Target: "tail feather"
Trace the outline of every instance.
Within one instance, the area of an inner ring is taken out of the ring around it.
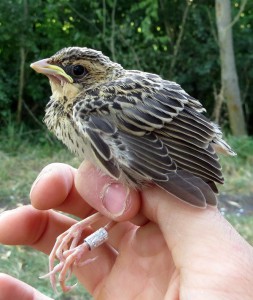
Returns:
[[[222,138],[222,133],[217,124],[213,123],[212,122],[213,127],[215,130],[216,135],[211,144],[216,152],[219,153],[228,155],[232,156],[236,156],[237,154],[232,149]]]
[[[193,175],[189,172],[183,170],[179,170],[176,174],[170,175],[168,181],[160,181],[156,180],[155,182],[158,186],[162,188],[168,192],[174,195],[181,200],[188,203],[188,204],[202,208],[204,208],[208,205],[217,206],[217,199],[215,194],[210,186],[205,182],[201,179]]]
[[[218,153],[224,154],[232,156],[236,156],[237,154],[232,149],[223,139],[219,138],[214,138],[216,139],[213,139],[212,145],[215,151]]]

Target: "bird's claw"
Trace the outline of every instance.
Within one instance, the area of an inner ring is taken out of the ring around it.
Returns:
[[[65,244],[61,243],[62,248],[60,248],[50,254],[50,258],[49,263],[50,264],[49,271],[46,275],[39,277],[41,278],[45,278],[49,277],[52,286],[55,291],[56,289],[56,274],[59,273],[58,277],[58,281],[60,282],[61,287],[64,292],[71,290],[75,285],[71,286],[67,286],[65,283],[71,277],[73,266],[77,266],[84,255],[89,252],[88,244],[84,243],[74,248],[67,250],[62,250],[65,249]],[[81,263],[82,266],[87,264],[95,260],[95,259],[88,259]],[[58,264],[54,265],[54,262],[56,258],[60,261]],[[57,247],[57,242],[56,245]]]
[[[91,247],[91,244],[87,241],[94,240],[90,238],[94,236],[93,232],[88,238],[87,236],[82,244],[78,245],[81,241],[83,231],[89,226],[97,221],[101,218],[101,215],[98,213],[80,222],[75,224],[65,232],[60,235],[57,239],[55,244],[49,256],[49,272],[45,275],[39,278],[45,278],[49,277],[52,286],[55,291],[56,289],[56,274],[58,274],[58,280],[63,291],[66,292],[72,289],[75,285],[71,286],[67,286],[66,282],[70,277],[72,273],[73,266],[83,266],[94,261],[96,258],[87,259],[81,262],[82,257],[95,247]],[[103,243],[106,239],[101,240],[101,228],[99,228],[97,236],[97,241],[95,238],[94,243],[98,246]],[[55,260],[58,259],[59,263],[55,265]],[[104,228],[102,231],[106,231]]]

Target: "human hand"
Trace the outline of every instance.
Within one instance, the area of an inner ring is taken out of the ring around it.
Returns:
[[[3,214],[0,218],[0,242],[6,244],[20,244],[29,245],[45,253],[50,253],[57,236],[77,221],[57,212],[57,210],[85,218],[96,210],[108,217],[121,222],[114,226],[110,232],[109,242],[90,253],[91,257],[98,257],[95,261],[82,267],[75,267],[74,272],[78,279],[92,295],[96,299],[195,299],[253,299],[253,250],[223,217],[219,213],[217,209],[209,207],[204,210],[192,207],[179,201],[171,195],[155,187],[146,187],[141,194],[131,190],[127,197],[127,189],[117,184],[111,184],[107,192],[103,193],[103,188],[112,181],[107,176],[103,176],[90,165],[82,164],[78,171],[67,165],[59,164],[53,164],[46,167],[33,187],[31,194],[32,205],[19,208]],[[1,275],[0,280],[0,287],[5,282],[5,288],[1,290],[0,299],[16,299],[14,292],[19,290],[18,299],[37,299],[33,288],[15,279]],[[21,291],[26,292],[26,298],[20,298]],[[105,194],[102,200],[100,194]]]

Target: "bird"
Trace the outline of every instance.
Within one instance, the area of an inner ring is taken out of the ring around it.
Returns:
[[[43,59],[31,64],[32,68],[37,72],[45,75],[49,78],[52,94],[46,106],[44,121],[49,130],[60,140],[78,157],[89,161],[105,174],[109,175],[113,180],[121,183],[130,189],[140,190],[148,184],[153,184],[174,195],[180,200],[197,207],[202,208],[209,206],[216,206],[218,190],[216,183],[223,184],[224,180],[217,152],[233,156],[237,155],[222,138],[222,133],[218,125],[208,119],[205,115],[206,110],[198,100],[188,94],[180,85],[175,82],[164,79],[158,75],[137,70],[126,70],[118,63],[112,61],[100,51],[85,47],[68,47],[60,50],[49,58]],[[87,238],[79,246],[81,233],[85,227],[103,217],[98,213],[76,224],[58,238],[49,258],[49,274],[52,286],[55,287],[55,277],[58,272],[62,290],[67,291],[73,288],[65,284],[67,273],[80,258],[88,251],[107,241],[109,229],[116,223],[111,221]],[[59,264],[54,265],[55,258],[59,259]]]

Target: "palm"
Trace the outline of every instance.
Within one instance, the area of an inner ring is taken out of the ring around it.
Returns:
[[[169,251],[161,233],[156,225],[151,222],[137,229],[135,226],[130,226],[133,228],[126,232],[119,244],[119,253],[112,268],[109,272],[99,284],[95,294],[98,299],[136,299],[137,296],[141,299],[156,299],[163,298],[170,282],[170,278],[174,277],[175,267]]]
[[[137,227],[133,225],[120,224],[116,226],[115,231],[119,230],[124,233],[119,242],[116,238],[112,243],[120,255],[114,256],[113,263],[101,264],[109,269],[101,271],[104,275],[94,288],[90,290],[96,299],[166,299],[184,299],[183,295],[193,295],[192,299],[196,299],[200,289],[206,290],[212,281],[215,274],[206,272],[206,270],[213,270],[215,266],[220,266],[221,259],[218,252],[216,256],[217,261],[214,260],[212,248],[208,249],[205,244],[209,242],[207,237],[206,241],[197,242],[198,238],[196,235],[196,243],[192,243],[189,249],[185,248],[188,253],[184,253],[185,260],[180,261],[180,254],[182,254],[181,243],[177,245],[170,251],[158,226],[152,222],[148,222],[145,226]],[[217,276],[222,291],[222,280]],[[226,269],[226,263],[221,266]],[[92,269],[97,267],[91,264]],[[208,299],[208,291],[205,299]],[[178,263],[176,267],[174,260]],[[111,252],[108,256],[107,257],[111,256]]]

